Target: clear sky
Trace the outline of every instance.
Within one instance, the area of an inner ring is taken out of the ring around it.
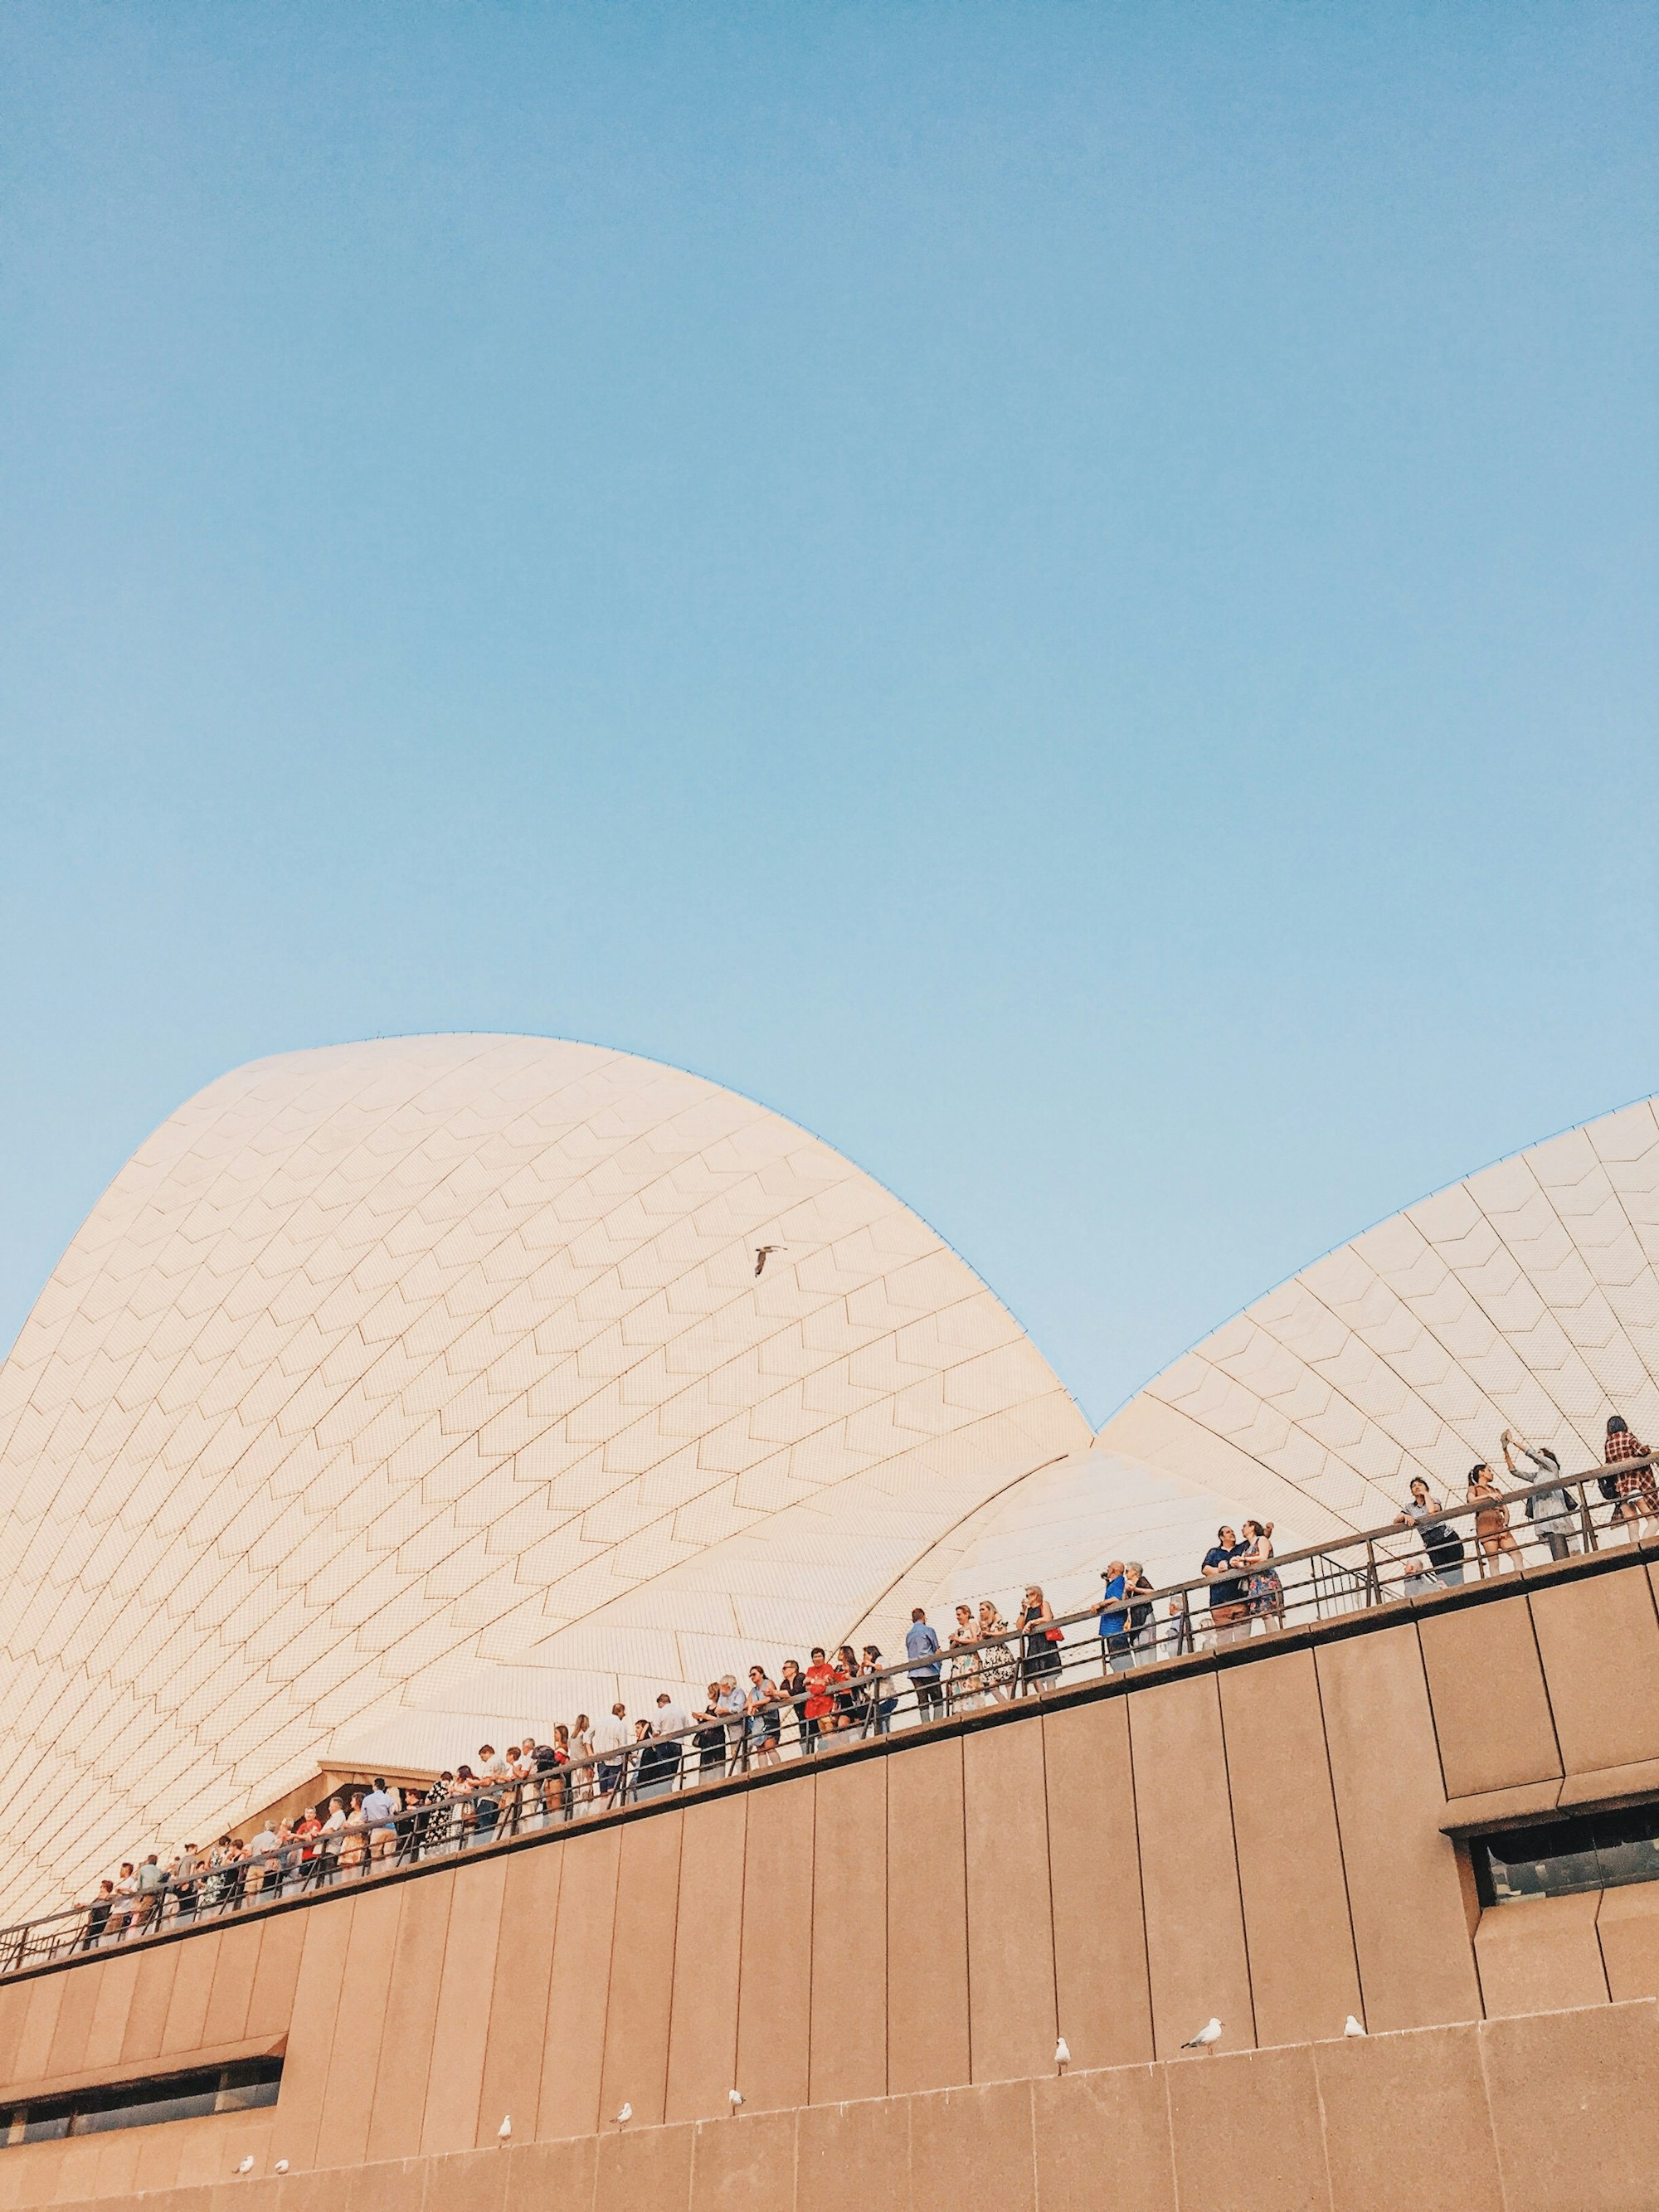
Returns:
[[[1007,1299],[1096,1419],[1237,1307],[1375,1218],[1505,1152],[1658,1087],[1656,649],[1659,19],[1648,6],[1553,5],[705,4],[12,4],[0,13],[0,1341],[9,1340],[81,1217],[147,1130],[196,1087],[249,1057],[380,1033],[490,1028],[599,1040],[697,1069],[807,1123],[927,1215]]]

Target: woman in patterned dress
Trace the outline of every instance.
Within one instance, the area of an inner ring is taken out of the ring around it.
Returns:
[[[949,1696],[951,1709],[955,1711],[969,1711],[983,1692],[982,1672],[980,1652],[971,1647],[978,1644],[982,1632],[969,1605],[964,1602],[956,1606],[956,1622],[948,1641],[955,1655],[951,1659],[949,1679]]]
[[[1011,1698],[1017,1677],[1017,1662],[1006,1639],[1008,1633],[1007,1624],[993,1601],[988,1599],[979,1602],[978,1634],[987,1647],[980,1653],[980,1679],[983,1693],[993,1702]]]

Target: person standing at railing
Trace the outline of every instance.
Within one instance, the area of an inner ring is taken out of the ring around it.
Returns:
[[[798,1661],[792,1657],[784,1661],[778,1680],[779,1695],[792,1712],[798,1739],[798,1753],[805,1754],[815,1748],[816,1724],[808,1718],[806,1709],[810,1696],[808,1686]]]
[[[599,1722],[592,1732],[593,1748],[598,1756],[597,1790],[599,1797],[607,1807],[616,1799],[624,1782],[628,1753],[635,1735],[627,1719],[625,1704],[620,1700],[612,1705],[610,1715]]]
[[[813,1647],[810,1654],[810,1662],[803,1675],[809,1692],[805,1709],[805,1717],[811,1724],[812,1741],[808,1748],[816,1750],[823,1735],[832,1729],[834,1708],[831,1692],[836,1678],[836,1669],[829,1664],[823,1647]]]
[[[698,1780],[702,1782],[717,1778],[724,1769],[726,1751],[725,1720],[719,1709],[720,1685],[714,1681],[708,1686],[705,1705],[694,1715],[697,1726],[695,1741],[698,1754]]]
[[[679,1739],[694,1726],[691,1717],[666,1691],[657,1697],[654,1733],[658,1740],[664,1793],[672,1790],[679,1778],[683,1758],[683,1744]]]
[[[949,1707],[953,1713],[970,1711],[978,1702],[983,1687],[981,1656],[977,1647],[981,1632],[969,1604],[961,1601],[955,1608],[955,1623],[949,1639],[952,1652],[948,1686]]]
[[[1577,1549],[1571,1534],[1576,1510],[1572,1496],[1565,1487],[1551,1486],[1552,1480],[1561,1476],[1561,1467],[1555,1453],[1547,1447],[1532,1447],[1515,1430],[1504,1429],[1500,1441],[1507,1471],[1516,1482],[1536,1484],[1526,1502],[1525,1513],[1555,1561],[1562,1560]],[[1516,1466],[1517,1451],[1528,1463],[1528,1470]]]
[[[752,1765],[774,1766],[780,1763],[781,1724],[777,1688],[760,1664],[750,1667],[747,1700],[750,1759]]]
[[[999,1703],[1012,1698],[1018,1684],[1018,1665],[1006,1639],[1010,1632],[1006,1623],[993,1600],[981,1600],[978,1608],[978,1634],[985,1647],[980,1656],[980,1678],[988,1702]]]
[[[1619,1499],[1612,1518],[1625,1527],[1628,1542],[1638,1541],[1643,1522],[1650,1522],[1659,1534],[1659,1483],[1651,1467],[1622,1468],[1615,1478]],[[1637,1438],[1621,1415],[1614,1414],[1607,1422],[1605,1454],[1608,1466],[1649,1457],[1649,1448]]]
[[[248,1848],[251,1858],[245,1879],[245,1893],[251,1899],[255,1899],[267,1884],[276,1887],[278,1873],[276,1855],[279,1848],[278,1838],[267,1820],[249,1840]]]
[[[1016,1626],[1021,1639],[1023,1687],[1027,1693],[1043,1693],[1060,1675],[1062,1662],[1058,1643],[1063,1632],[1054,1627],[1052,1610],[1039,1585],[1029,1585]]]
[[[1127,1571],[1124,1562],[1114,1561],[1102,1572],[1104,1587],[1102,1595],[1102,1609],[1097,1620],[1097,1632],[1101,1639],[1103,1672],[1126,1672],[1133,1667],[1133,1656],[1128,1632],[1129,1613],[1127,1601]]]
[[[1481,1576],[1495,1575],[1502,1571],[1505,1559],[1515,1571],[1523,1565],[1519,1545],[1510,1528],[1508,1508],[1497,1502],[1502,1495],[1492,1467],[1482,1462],[1471,1469],[1466,1491],[1467,1503],[1481,1508],[1475,1515],[1475,1532],[1480,1551]]]
[[[388,1860],[395,1855],[398,1844],[396,1821],[397,1809],[384,1778],[375,1777],[371,1789],[363,1800],[362,1810],[368,1830],[368,1848],[372,1860]]]
[[[905,1644],[909,1677],[915,1695],[919,1720],[927,1721],[944,1717],[945,1701],[941,1683],[940,1639],[927,1621],[924,1607],[913,1608],[910,1628],[906,1632]]]
[[[1209,1605],[1216,1648],[1233,1644],[1249,1634],[1249,1618],[1243,1577],[1240,1572],[1250,1548],[1229,1524],[1218,1528],[1217,1543],[1204,1556],[1200,1572],[1210,1586]]]
[[[1249,1571],[1246,1583],[1246,1603],[1251,1620],[1261,1619],[1266,1631],[1283,1626],[1285,1603],[1281,1579],[1273,1562],[1272,1524],[1251,1517],[1243,1522],[1241,1534],[1248,1547],[1243,1563]]]
[[[113,1881],[106,1878],[100,1881],[94,1897],[85,1908],[86,1918],[80,1948],[85,1950],[95,1949],[103,1939],[113,1907],[115,1887]]]
[[[574,1801],[573,1817],[593,1803],[596,1786],[596,1768],[592,1762],[594,1755],[593,1729],[589,1716],[579,1712],[570,1731],[570,1756],[576,1771],[573,1784]]]
[[[748,1723],[747,1692],[739,1686],[734,1675],[722,1676],[715,1710],[722,1716],[726,1733],[726,1765],[728,1773],[737,1773],[744,1769]]]
[[[899,1703],[892,1678],[884,1676],[884,1660],[879,1648],[871,1644],[863,1648],[860,1672],[865,1681],[865,1702],[868,1727],[874,1735],[885,1735],[890,1732],[891,1718]]]
[[[1410,1480],[1411,1500],[1392,1524],[1397,1527],[1415,1526],[1436,1579],[1444,1586],[1460,1586],[1464,1579],[1466,1551],[1462,1538],[1444,1522],[1445,1505],[1433,1497],[1425,1479],[1417,1476]]]
[[[1142,1563],[1131,1561],[1125,1565],[1125,1593],[1129,1601],[1129,1637],[1134,1664],[1148,1664],[1157,1657],[1157,1629],[1152,1599],[1156,1587],[1147,1576]]]

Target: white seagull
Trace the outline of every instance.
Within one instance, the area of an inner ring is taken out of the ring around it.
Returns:
[[[734,2087],[728,2091],[728,2102],[734,2110],[744,2104],[744,2099],[743,2093]]]
[[[1345,2037],[1364,2037],[1369,2033],[1356,2016],[1351,2014],[1346,2018],[1343,2031]]]
[[[513,2131],[510,2114],[505,2115],[497,2130],[497,2140],[505,2142],[510,2139]]]
[[[624,2125],[633,2118],[633,2108],[630,2102],[625,2101],[616,2116],[616,2124]]]
[[[249,2154],[237,2166],[236,2172],[240,2174],[244,2174],[252,2171],[255,2162],[252,2155]]]
[[[274,2170],[277,2174],[286,2173],[289,2170],[289,2161],[285,2159],[276,2161]]]
[[[1219,2039],[1223,2031],[1223,2025],[1218,2018],[1213,2017],[1181,2047],[1184,2049],[1210,2049]]]
[[[1062,2069],[1070,2063],[1071,2055],[1068,2045],[1065,2038],[1061,2035],[1057,2040],[1054,2054],[1054,2062],[1056,2066]]]

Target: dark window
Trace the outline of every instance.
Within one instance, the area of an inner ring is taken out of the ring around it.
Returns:
[[[275,2105],[283,2063],[280,2058],[266,2058],[80,2091],[72,2094],[0,2108],[0,2142],[8,2144],[46,2140]]]
[[[1470,1839],[1480,1902],[1490,1906],[1528,1897],[1565,1895],[1659,1879],[1659,1802],[1597,1814],[1565,1818]]]

